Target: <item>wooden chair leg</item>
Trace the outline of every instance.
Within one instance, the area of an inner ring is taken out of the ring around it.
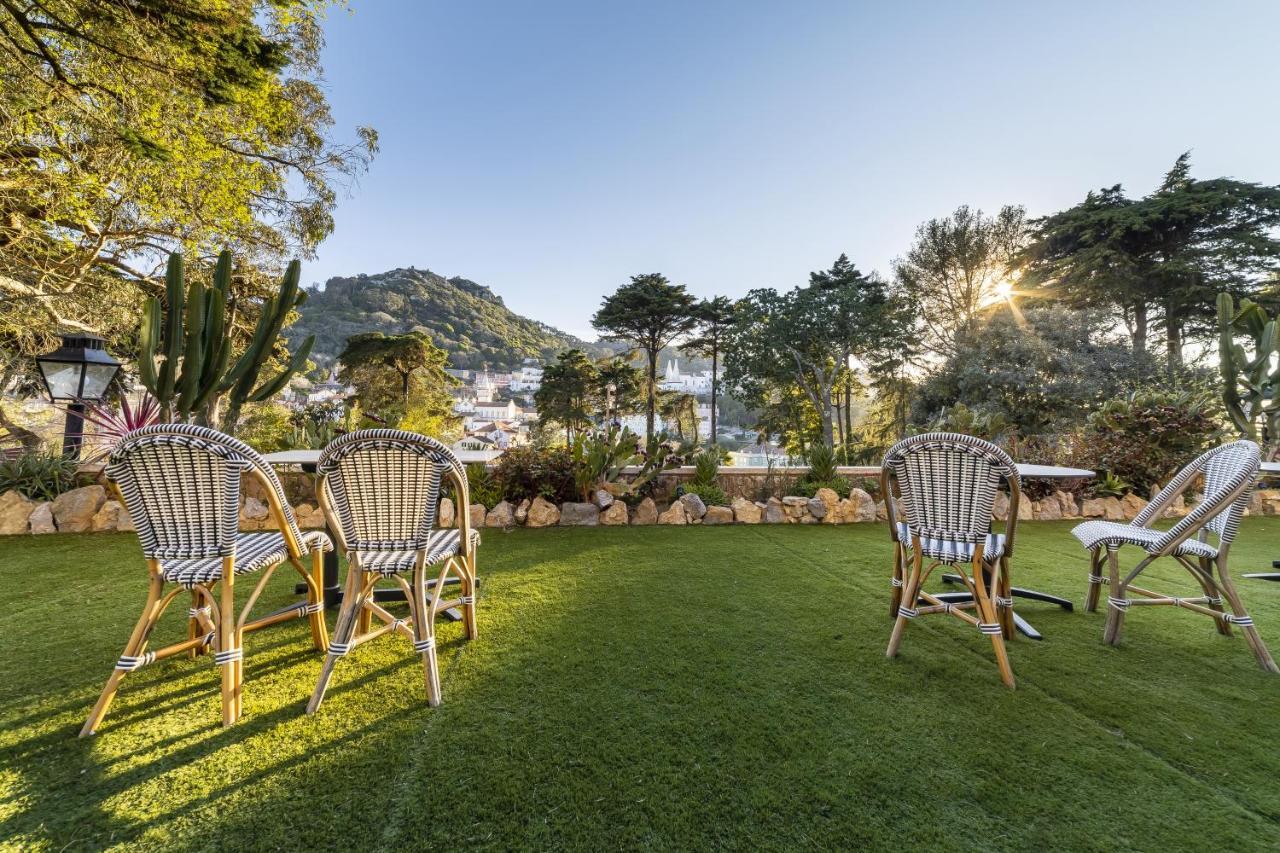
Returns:
[[[474,555],[462,560],[460,567],[463,573],[462,589],[469,602],[463,605],[464,629],[468,640],[475,640],[478,636],[478,626],[477,613],[478,601]]]
[[[130,657],[139,657],[144,649],[149,635],[159,615],[158,611],[163,583],[158,577],[153,576],[149,585],[147,598],[141,615],[136,624],[124,649],[123,656]],[[112,672],[100,696],[78,735],[82,737],[94,734],[108,710],[126,671],[116,668]]]
[[[309,613],[309,619],[313,642],[313,647],[318,651],[327,652],[328,646],[328,638],[324,610],[323,573],[324,552],[316,548],[311,554],[311,576],[312,582],[308,586],[309,590],[308,603],[313,612]]]
[[[897,619],[898,609],[901,603],[903,594],[903,551],[901,543],[894,541],[894,557],[891,584],[891,597],[889,615],[891,619]]]
[[[1207,606],[1212,610],[1219,613],[1225,613],[1220,596],[1214,584],[1201,581],[1201,585],[1206,597],[1213,599],[1218,599],[1218,604],[1211,601]],[[1214,575],[1214,561],[1202,557],[1198,559],[1200,570],[1211,579]],[[1220,635],[1232,636],[1231,625],[1223,619],[1215,619],[1215,627]]]
[[[1104,631],[1104,642],[1113,645],[1119,645],[1124,619],[1124,611],[1108,602],[1107,619]],[[1118,550],[1107,546],[1107,557],[1109,573],[1109,598],[1126,599],[1126,589],[1121,586],[1121,581],[1118,558]]]
[[[364,583],[363,572],[353,565],[348,568],[346,587],[343,600],[335,626],[333,638],[329,645],[320,676],[306,710],[307,715],[315,714],[322,702],[335,665],[339,657],[346,655],[356,625],[358,612],[364,610],[363,595]]]
[[[202,605],[202,599],[199,593],[193,589],[190,594],[190,612],[188,617],[187,636],[188,640],[193,640],[203,635],[202,627],[195,613]],[[205,650],[199,646],[195,646],[187,652],[187,657],[193,660]]]
[[[234,586],[234,574],[228,558],[223,560],[223,572],[219,610],[220,621],[216,639],[218,660],[222,673],[222,685],[221,689],[223,726],[232,726],[239,718],[240,671],[236,657],[238,634],[235,623]]]
[[[1091,550],[1090,567],[1089,571],[1090,577],[1084,608],[1086,612],[1096,612],[1098,606],[1102,585],[1100,576],[1103,548],[1100,546]]]
[[[438,660],[435,645],[434,620],[426,599],[425,584],[426,569],[420,560],[414,571],[412,583],[413,599],[411,603],[415,642],[415,650],[421,654],[424,668],[424,680],[429,706],[436,707],[441,703],[441,689],[438,668]],[[443,585],[438,584],[433,595],[438,596]]]
[[[905,583],[902,595],[902,603],[899,607],[886,655],[891,658],[897,656],[905,626],[909,617],[903,613],[904,608],[914,615],[915,605],[917,601],[922,569],[922,556],[918,550],[913,555],[913,561],[909,577]]]
[[[995,588],[995,595],[1007,602],[1012,602],[1012,588],[1007,557],[1002,556],[999,561],[998,579]],[[1011,603],[1009,607],[997,606],[996,611],[998,620],[1002,627],[1002,632],[1006,641],[1014,639],[1016,627],[1014,620],[1014,611]]]
[[[1251,621],[1239,626],[1256,658],[1260,667],[1265,671],[1275,673],[1280,671],[1257,630]],[[1225,558],[1220,557],[1217,563],[1219,585],[1235,617],[1245,617],[1247,612],[1228,571]]]
[[[1000,625],[999,617],[988,586],[984,579],[982,566],[976,561],[972,568],[974,581],[976,606],[982,623],[989,625]],[[1002,627],[1001,631],[989,634],[1003,684],[1013,689],[1016,685],[1008,656]]]

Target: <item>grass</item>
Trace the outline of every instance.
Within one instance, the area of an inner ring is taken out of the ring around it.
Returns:
[[[245,721],[229,730],[220,728],[216,669],[208,659],[167,661],[130,675],[97,737],[75,737],[137,615],[145,589],[136,541],[127,534],[0,539],[0,638],[0,845],[15,849],[571,848],[738,848],[1163,849],[1280,847],[1280,679],[1258,670],[1242,639],[1218,637],[1208,619],[1164,608],[1131,612],[1120,649],[1100,645],[1103,616],[1030,603],[1021,610],[1047,637],[1012,644],[1017,691],[1003,689],[985,639],[951,619],[912,624],[899,660],[886,660],[889,543],[882,527],[761,527],[490,531],[482,548],[481,637],[466,645],[455,623],[442,627],[443,706],[426,707],[420,669],[405,642],[387,638],[363,647],[340,664],[320,715],[302,714],[320,666],[301,621],[253,635],[247,640]],[[1014,581],[1082,600],[1088,563],[1063,523],[1033,523],[1020,529]],[[1247,520],[1233,556],[1237,572],[1265,569],[1280,552],[1280,519]],[[1240,582],[1261,631],[1280,654],[1280,583]],[[1154,572],[1172,589],[1193,590],[1168,566]],[[268,607],[291,598],[283,572]],[[174,608],[168,630],[181,634],[181,614]]]

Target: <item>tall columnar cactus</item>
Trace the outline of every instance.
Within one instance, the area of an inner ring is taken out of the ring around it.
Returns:
[[[1255,441],[1275,442],[1280,424],[1280,366],[1275,358],[1277,345],[1277,323],[1262,306],[1248,299],[1242,299],[1238,311],[1230,294],[1222,293],[1217,298],[1219,337],[1220,370],[1223,382],[1223,399],[1229,416],[1243,436]],[[1244,334],[1252,340],[1253,352],[1248,352],[1235,338]],[[1258,425],[1261,421],[1265,433],[1259,437]]]
[[[140,340],[140,379],[161,404],[161,421],[192,421],[213,424],[222,398],[227,397],[227,407],[221,418],[223,431],[234,432],[244,403],[264,401],[277,394],[306,363],[315,339],[309,336],[290,358],[283,371],[259,383],[260,373],[272,353],[288,313],[304,301],[307,293],[299,289],[300,265],[296,260],[289,265],[278,292],[263,303],[252,338],[243,353],[232,364],[234,313],[228,315],[232,266],[230,252],[220,253],[210,287],[196,280],[186,283],[180,254],[170,255],[166,276],[166,299],[149,298],[144,306]]]

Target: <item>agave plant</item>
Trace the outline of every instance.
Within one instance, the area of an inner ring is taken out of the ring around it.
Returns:
[[[98,461],[109,455],[119,441],[130,432],[159,421],[160,407],[158,401],[149,394],[145,394],[135,406],[131,406],[127,396],[121,396],[119,410],[103,402],[84,402],[83,420],[95,427],[92,435],[88,437],[92,442],[92,449],[83,457],[88,461]]]

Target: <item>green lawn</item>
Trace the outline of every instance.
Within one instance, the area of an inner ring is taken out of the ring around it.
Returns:
[[[986,640],[972,629],[937,616],[909,627],[900,659],[886,660],[889,543],[882,525],[830,528],[782,526],[488,532],[481,550],[481,637],[466,644],[456,623],[443,626],[443,706],[427,708],[418,661],[404,641],[384,637],[342,661],[318,716],[302,714],[321,664],[301,620],[247,639],[245,719],[231,730],[220,728],[217,671],[210,659],[164,661],[129,677],[97,737],[75,738],[135,619],[145,591],[138,546],[129,534],[0,539],[0,582],[7,604],[0,617],[0,844],[15,849],[179,848],[183,849],[630,848],[727,848],[1259,849],[1280,847],[1280,678],[1260,672],[1241,638],[1218,637],[1208,619],[1165,608],[1132,611],[1121,649],[1101,646],[1103,616],[1026,603],[1020,610],[1047,636],[1041,644],[1021,638],[1010,649],[1019,689],[1003,689]],[[1014,581],[1082,600],[1088,563],[1064,523],[1028,523],[1020,531]],[[1234,554],[1237,572],[1265,569],[1280,552],[1280,519],[1247,520]],[[1241,587],[1263,635],[1280,655],[1280,584],[1245,580]],[[293,580],[280,573],[273,598],[286,601]],[[1154,573],[1195,595],[1169,565]],[[186,612],[173,608],[169,627],[176,637]]]

